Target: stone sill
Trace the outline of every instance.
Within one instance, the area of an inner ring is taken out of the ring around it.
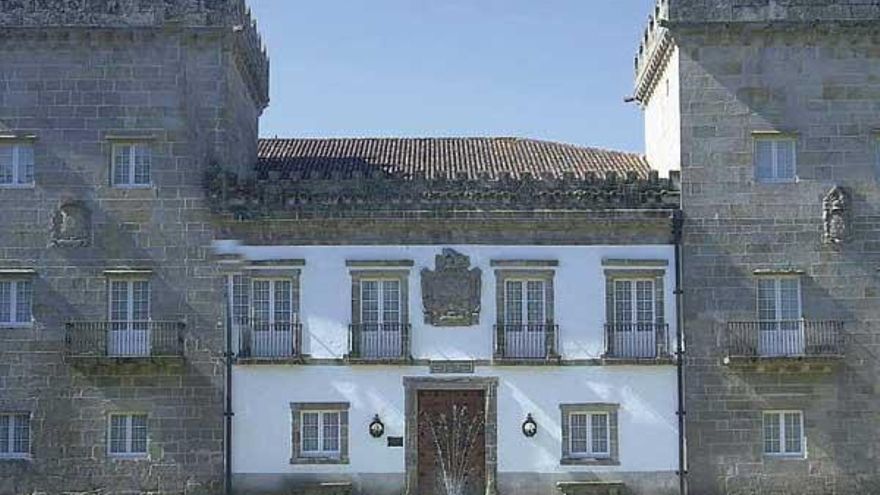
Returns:
[[[306,356],[285,356],[283,357],[239,357],[235,359],[235,364],[242,365],[297,365],[306,364]]]
[[[676,360],[672,356],[651,358],[636,358],[603,356],[601,360],[603,365],[620,366],[628,365],[651,366],[666,366],[676,364]]]
[[[343,359],[345,363],[351,365],[413,365],[415,360],[411,357],[389,358],[364,358],[347,356]]]
[[[496,366],[558,366],[562,365],[562,358],[559,356],[555,356],[544,358],[513,358],[497,357],[497,356],[493,358],[492,364]]]
[[[153,362],[162,363],[172,361],[182,361],[186,358],[182,355],[156,356],[105,356],[83,355],[68,354],[67,358],[72,361],[77,362],[90,362],[115,364],[132,363]]]
[[[625,484],[621,481],[575,481],[571,482],[557,482],[556,489],[564,495],[621,495],[625,493]]]
[[[290,465],[348,465],[350,460],[346,457],[333,458],[327,457],[294,457],[290,459]]]
[[[844,359],[844,355],[826,355],[824,356],[808,356],[774,357],[736,356],[728,356],[723,359],[723,364],[731,368],[752,369],[760,371],[817,372],[815,371],[829,372]]]
[[[619,460],[610,458],[592,458],[586,457],[582,458],[573,457],[569,458],[562,458],[559,465],[566,466],[619,466],[620,464]]]

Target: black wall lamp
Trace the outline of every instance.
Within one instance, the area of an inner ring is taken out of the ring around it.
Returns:
[[[526,437],[531,438],[535,436],[537,432],[538,428],[537,424],[530,413],[528,413],[526,418],[522,425],[522,432]]]
[[[378,414],[376,414],[373,419],[369,426],[369,431],[370,435],[374,438],[380,438],[384,435],[385,429],[385,425],[381,420]]]

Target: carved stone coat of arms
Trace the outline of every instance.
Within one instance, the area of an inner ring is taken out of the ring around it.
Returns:
[[[851,208],[849,195],[845,189],[839,186],[835,186],[832,190],[828,192],[823,201],[823,239],[827,244],[838,245],[842,244],[848,240],[851,234],[850,213]]]
[[[435,326],[445,327],[462,326],[470,326],[478,324],[481,305],[481,271],[478,267],[470,269],[470,258],[452,249],[444,249],[441,254],[436,256],[436,270],[422,269],[421,274],[421,282],[423,305],[426,323]]]

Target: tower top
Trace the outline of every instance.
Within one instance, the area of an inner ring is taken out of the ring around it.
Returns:
[[[672,43],[670,31],[692,28],[707,28],[718,29],[739,25],[752,25],[761,28],[771,28],[775,26],[797,26],[812,27],[818,25],[869,25],[876,29],[880,20],[880,0],[661,0],[657,0],[640,43],[635,59],[636,86],[634,96],[637,101],[643,102],[650,97],[658,73],[668,59]]]
[[[77,26],[94,27],[145,27],[172,24],[197,27],[241,25],[249,15],[244,0],[0,0],[0,26],[7,27]]]

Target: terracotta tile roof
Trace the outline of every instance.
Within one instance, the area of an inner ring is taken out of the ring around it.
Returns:
[[[605,177],[608,172],[615,172],[620,177],[632,172],[640,178],[647,178],[650,168],[644,157],[637,154],[605,150],[530,139],[510,138],[342,138],[338,139],[260,139],[257,168],[259,173],[272,170],[309,178],[350,177],[356,174],[367,176],[377,174],[402,178],[424,177],[428,179],[498,179],[508,174],[516,180],[529,173],[534,178],[549,178],[560,179],[569,173],[579,179],[594,175],[599,178]]]

